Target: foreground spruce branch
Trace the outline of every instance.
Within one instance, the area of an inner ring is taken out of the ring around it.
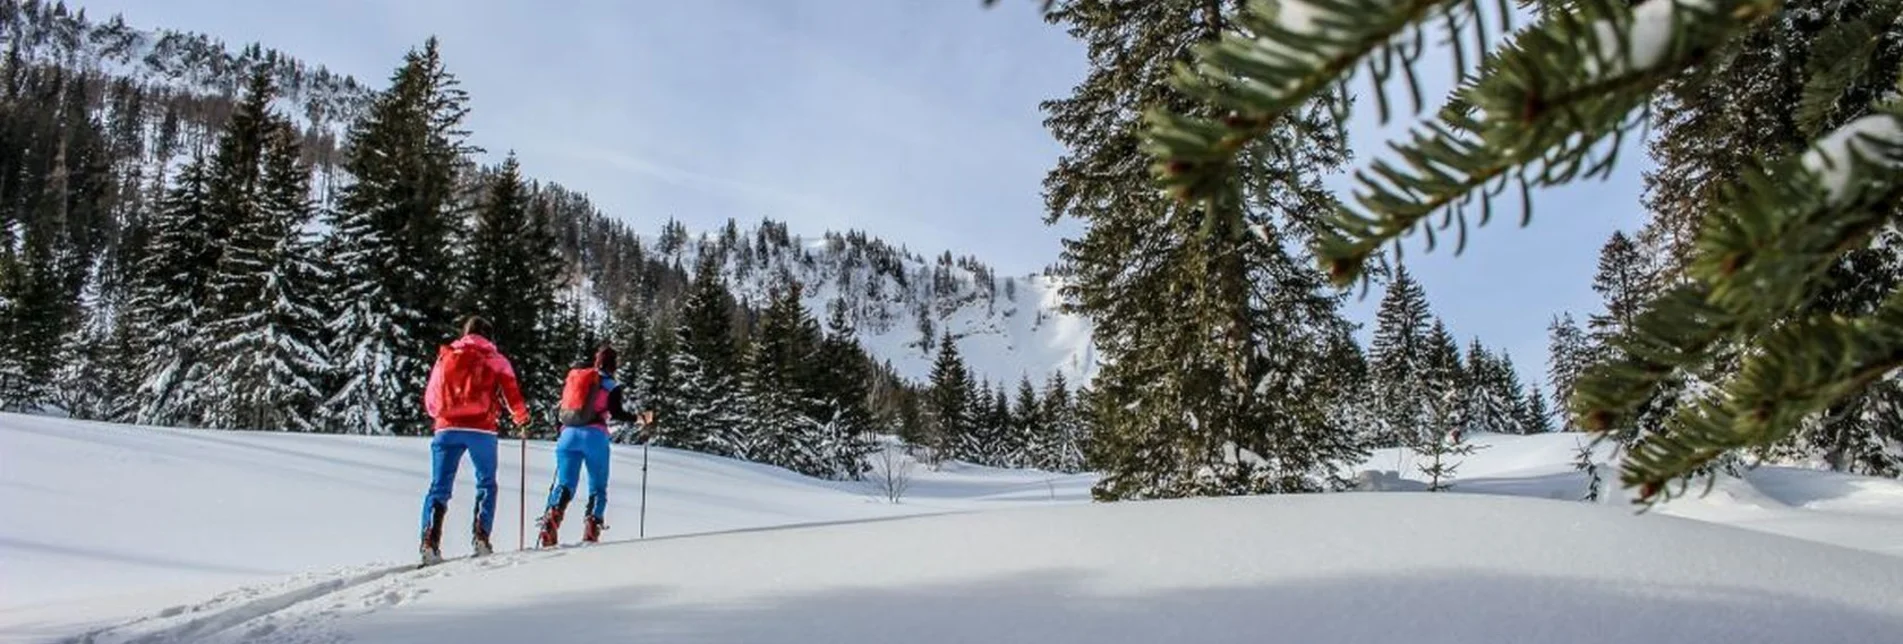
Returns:
[[[1369,75],[1383,120],[1389,118],[1391,81],[1404,79],[1417,114],[1422,107],[1414,69],[1431,31],[1451,42],[1456,71],[1468,79],[1440,110],[1394,146],[1391,156],[1358,173],[1354,201],[1328,218],[1314,252],[1337,285],[1361,281],[1366,261],[1392,242],[1419,229],[1434,246],[1430,216],[1462,237],[1471,211],[1486,224],[1495,202],[1511,190],[1529,217],[1533,190],[1611,173],[1621,139],[1644,123],[1646,108],[1661,85],[1684,74],[1784,8],[1779,0],[1650,0],[1635,7],[1603,0],[1557,3],[1497,47],[1489,44],[1509,27],[1488,25],[1480,2],[1433,0],[1313,0],[1277,3],[1252,1],[1221,41],[1200,48],[1195,65],[1178,66],[1176,82],[1182,90],[1219,109],[1211,119],[1165,110],[1152,111],[1144,149],[1156,157],[1155,175],[1170,195],[1222,218],[1241,218],[1234,159],[1241,150],[1305,104]],[[1739,346],[1744,368],[1701,399],[1680,406],[1663,429],[1636,442],[1620,476],[1647,503],[1673,496],[1666,484],[1703,469],[1732,450],[1770,445],[1786,437],[1802,419],[1839,402],[1903,364],[1903,293],[1892,293],[1879,311],[1864,317],[1825,316],[1810,305],[1822,274],[1847,252],[1868,246],[1876,232],[1895,223],[1903,191],[1903,108],[1889,103],[1817,137],[1807,153],[1750,169],[1741,185],[1727,186],[1705,217],[1684,283],[1656,300],[1614,345],[1613,357],[1582,374],[1566,407],[1578,425],[1603,434],[1629,427],[1650,393],[1675,371],[1693,368],[1722,346]],[[1818,74],[1805,93],[1805,113],[1815,116],[1841,94],[1843,73]],[[1852,69],[1875,65],[1871,48],[1845,47]]]

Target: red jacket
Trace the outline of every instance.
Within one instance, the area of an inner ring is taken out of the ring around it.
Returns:
[[[475,335],[466,335],[439,350],[439,357],[433,368],[425,391],[424,402],[426,410],[434,420],[434,429],[438,431],[451,428],[478,430],[493,433],[497,431],[498,417],[504,405],[511,411],[518,425],[525,424],[528,419],[526,404],[520,392],[516,375],[510,363],[488,339]],[[445,416],[445,408],[453,402],[443,399],[442,385],[445,358],[453,351],[475,351],[483,357],[482,365],[487,380],[494,382],[480,387],[480,391],[496,391],[494,395],[485,397],[479,411]]]

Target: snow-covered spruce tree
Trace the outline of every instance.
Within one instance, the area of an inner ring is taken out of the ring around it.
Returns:
[[[1367,358],[1362,348],[1348,330],[1332,341],[1324,363],[1326,375],[1321,378],[1329,392],[1329,396],[1339,402],[1333,406],[1333,420],[1331,426],[1350,428],[1349,436],[1360,449],[1367,449],[1373,446],[1373,437],[1383,434],[1385,426],[1380,415],[1382,397],[1373,380]]]
[[[825,445],[819,422],[810,414],[820,406],[811,400],[810,381],[802,376],[813,367],[819,340],[817,328],[801,304],[799,285],[787,283],[775,286],[768,296],[769,304],[760,321],[743,361],[742,387],[744,410],[735,455],[741,458],[776,465],[811,476],[825,476],[832,467],[822,455]]]
[[[1020,450],[1013,459],[1021,467],[1051,471],[1055,471],[1056,438],[1049,423],[1045,419],[1042,407],[1037,398],[1037,391],[1026,375],[1021,378],[1012,402],[1011,413],[1012,431],[1019,436]]]
[[[304,227],[312,215],[309,169],[299,161],[298,139],[288,122],[273,118],[264,143],[253,207],[238,211],[213,287],[219,317],[204,329],[213,342],[208,351],[214,363],[210,378],[220,393],[207,406],[207,423],[213,426],[314,432],[321,426],[317,406],[324,398],[320,380],[330,367],[319,334],[325,322],[310,300],[321,286],[321,270],[316,264],[314,244],[305,238]]]
[[[1510,355],[1503,353],[1498,356],[1495,386],[1499,391],[1499,395],[1507,401],[1509,420],[1505,423],[1513,434],[1529,434],[1534,432],[1532,424],[1526,421],[1530,413],[1530,401],[1527,396],[1528,389],[1522,382]]]
[[[664,420],[657,417],[657,428],[662,439],[672,446],[724,456],[737,456],[745,441],[743,437],[739,353],[732,324],[734,304],[720,271],[722,261],[716,252],[702,252],[697,263],[691,291],[682,309],[670,368],[669,385],[661,396],[672,408]]]
[[[620,363],[618,372],[614,375],[620,382],[638,386],[642,366],[651,350],[651,344],[648,324],[649,320],[632,296],[624,296],[615,302],[611,308],[607,337],[617,350]]]
[[[866,458],[881,449],[872,436],[874,421],[868,405],[869,389],[868,357],[858,341],[847,314],[848,308],[844,302],[835,299],[829,306],[827,327],[816,358],[806,370],[811,399],[818,405],[816,417],[825,436],[822,455],[828,476],[836,480],[858,480],[870,466]]]
[[[1563,412],[1564,402],[1571,399],[1577,379],[1591,361],[1591,350],[1585,336],[1569,312],[1555,317],[1549,326],[1549,352],[1547,377],[1552,389],[1552,398]],[[1558,431],[1573,431],[1579,428],[1573,423],[1571,414],[1558,413]]]
[[[434,358],[436,344],[454,333],[450,272],[450,231],[460,218],[452,207],[465,157],[474,148],[464,143],[467,133],[461,129],[468,97],[444,68],[435,38],[430,38],[422,49],[409,51],[386,91],[378,94],[361,119],[350,126],[342,169],[353,181],[342,187],[327,220],[332,233],[326,251],[337,267],[331,299],[343,306],[329,326],[340,387],[326,404],[326,429],[350,433],[418,433],[426,430],[416,396]]]
[[[1456,390],[1447,390],[1442,394],[1433,396],[1429,405],[1433,430],[1415,435],[1412,449],[1422,458],[1418,469],[1428,478],[1430,492],[1449,491],[1461,460],[1473,454],[1477,449],[1475,445],[1464,440],[1462,429],[1468,421],[1460,393]]]
[[[1468,428],[1478,431],[1511,434],[1529,434],[1527,390],[1522,384],[1509,356],[1491,353],[1475,339],[1469,346],[1466,363],[1468,407],[1465,416],[1468,420]]]
[[[1592,287],[1602,297],[1603,311],[1588,316],[1585,339],[1593,362],[1601,362],[1617,356],[1616,338],[1630,331],[1643,309],[1657,294],[1656,268],[1632,240],[1621,232],[1615,232],[1602,247]],[[1605,429],[1600,435],[1601,439],[1614,441],[1620,450],[1628,449],[1663,426],[1679,403],[1680,395],[1690,383],[1699,380],[1714,359],[1708,359],[1696,364],[1682,365],[1659,379],[1658,383],[1637,410],[1630,423]]]
[[[519,164],[512,152],[489,179],[476,213],[461,268],[466,289],[459,297],[461,311],[489,318],[496,330],[492,339],[513,362],[533,412],[546,421],[558,396],[556,374],[563,373],[571,362],[581,357],[552,337],[554,321],[564,312],[555,294],[563,266],[552,226],[549,203],[534,198],[521,176]]]
[[[1424,336],[1423,367],[1421,373],[1425,422],[1407,437],[1411,444],[1423,440],[1431,436],[1451,432],[1463,435],[1469,428],[1470,421],[1469,410],[1473,408],[1471,376],[1463,362],[1457,342],[1441,320],[1435,319],[1431,328]]]
[[[1426,363],[1430,313],[1424,290],[1403,265],[1397,265],[1377,310],[1376,319],[1369,355],[1371,393],[1375,396],[1379,422],[1364,430],[1368,443],[1375,447],[1397,447],[1408,443],[1411,437],[1428,424],[1428,392],[1422,379]]]
[[[129,420],[139,424],[169,426],[195,424],[205,401],[202,386],[206,369],[201,355],[204,339],[199,329],[206,318],[210,276],[217,263],[212,236],[221,229],[210,206],[205,158],[197,157],[182,168],[175,186],[166,192],[149,224],[150,243],[138,271],[139,277],[126,314],[134,336],[133,352],[144,377],[130,396],[136,401]]]
[[[1519,422],[1523,432],[1529,434],[1541,434],[1554,431],[1551,412],[1538,382],[1528,384],[1525,397],[1527,402],[1523,409]]]
[[[1595,346],[1604,348],[1614,339],[1630,329],[1646,303],[1653,298],[1655,291],[1651,279],[1653,269],[1636,244],[1622,232],[1614,232],[1602,247],[1592,287],[1603,298],[1604,312],[1589,316],[1586,326],[1588,337]]]
[[[225,377],[237,377],[227,359],[237,352],[223,350],[242,333],[236,320],[247,313],[265,278],[264,257],[276,240],[266,238],[273,231],[256,229],[264,217],[262,210],[263,159],[270,134],[281,126],[269,109],[276,91],[268,74],[253,73],[242,101],[238,104],[222,130],[207,169],[208,205],[217,230],[206,259],[214,266],[209,276],[199,341],[205,376],[198,386],[207,390],[199,415],[206,426],[221,428],[240,428],[238,415],[248,410],[231,389],[239,383]]]
[[[111,214],[113,174],[105,133],[87,110],[88,87],[97,80],[90,75],[52,67],[36,67],[11,56],[4,64],[8,81],[0,93],[0,173],[8,179],[0,184],[0,235],[0,409],[33,409],[54,401],[55,378],[61,365],[75,361],[66,350],[82,316],[81,299],[116,221]]]
[[[103,293],[101,272],[105,270],[105,262],[97,262],[94,277],[88,279],[79,302],[82,317],[76,326],[67,331],[62,342],[66,362],[55,372],[53,403],[77,419],[104,420],[112,418],[116,409],[124,403],[130,369],[122,362],[127,359],[118,332],[124,326],[118,323],[122,308],[108,293]]]
[[[1052,470],[1060,472],[1077,472],[1086,468],[1086,456],[1090,447],[1089,437],[1068,384],[1061,372],[1054,372],[1047,381],[1041,396],[1042,417],[1049,426],[1053,439]]]
[[[1377,250],[1445,213],[1449,226],[1477,208],[1485,221],[1495,197],[1514,186],[1523,194],[1611,171],[1619,140],[1640,126],[1642,110],[1667,82],[1686,76],[1687,69],[1737,50],[1739,37],[1782,15],[1779,0],[1648,1],[1635,6],[1608,0],[1575,0],[1482,52],[1467,50],[1469,36],[1485,45],[1495,22],[1481,18],[1482,3],[1454,1],[1394,4],[1367,2],[1322,6],[1255,3],[1221,43],[1197,49],[1196,65],[1178,68],[1182,89],[1220,108],[1215,113],[1158,104],[1146,139],[1162,184],[1187,205],[1202,205],[1232,221],[1241,221],[1239,155],[1257,141],[1271,140],[1282,123],[1315,96],[1340,92],[1367,60],[1392,61],[1432,25],[1444,25],[1456,54],[1455,74],[1470,75],[1446,106],[1395,149],[1399,161],[1378,161],[1376,172],[1359,175],[1358,209],[1341,208],[1319,246],[1323,264],[1338,282],[1354,282]],[[1903,195],[1903,105],[1890,99],[1862,116],[1843,115],[1808,132],[1803,151],[1780,157],[1762,153],[1742,160],[1741,181],[1725,183],[1707,206],[1693,211],[1700,224],[1683,282],[1672,285],[1614,341],[1614,356],[1584,374],[1568,407],[1581,425],[1596,432],[1629,425],[1662,380],[1684,365],[1702,363],[1727,340],[1745,347],[1741,370],[1672,414],[1661,431],[1636,447],[1623,462],[1622,481],[1645,503],[1673,496],[1667,484],[1737,449],[1778,443],[1797,429],[1803,419],[1861,391],[1903,363],[1903,296],[1891,290],[1867,313],[1845,316],[1810,312],[1820,274],[1894,220]],[[1875,74],[1884,87],[1877,96],[1850,97],[1841,74],[1810,72],[1831,105],[1862,110],[1894,92],[1897,73]],[[1861,70],[1881,60],[1869,49],[1847,48],[1829,67]],[[1393,66],[1370,64],[1383,112]],[[1414,58],[1399,57],[1412,79]]]
[[[35,410],[53,400],[52,384],[61,356],[63,331],[75,313],[73,303],[66,301],[56,263],[57,238],[50,225],[43,223],[30,229],[24,238],[20,254],[0,257],[0,288],[4,288],[4,307],[0,307],[0,330],[7,340],[0,344],[0,410],[16,411]]]
[[[993,460],[989,449],[996,445],[995,415],[992,406],[993,400],[988,379],[971,378],[969,382],[966,398],[970,403],[969,421],[965,432],[959,436],[960,440],[953,445],[950,458],[972,463],[989,465]]]
[[[941,337],[936,358],[928,379],[922,409],[926,427],[925,445],[928,449],[927,462],[934,467],[947,458],[955,458],[956,450],[968,441],[973,432],[974,418],[973,383],[958,351],[953,337],[948,334]]]
[[[654,440],[669,440],[669,444],[676,444],[681,437],[676,418],[680,408],[678,380],[675,376],[673,366],[678,349],[678,332],[672,318],[656,317],[650,320],[648,329],[650,344],[643,360],[639,366],[639,376],[635,384],[642,406],[654,411]]]
[[[1872,113],[1876,101],[1893,92],[1903,60],[1903,4],[1862,0],[1793,0],[1783,3],[1781,11],[1748,31],[1737,44],[1701,66],[1702,73],[1675,78],[1659,97],[1650,149],[1659,163],[1646,176],[1645,202],[1652,216],[1637,236],[1665,260],[1658,268],[1660,281],[1683,282],[1693,257],[1698,223],[1724,194],[1718,187],[1738,184],[1755,159],[1782,161],[1805,154],[1812,141]],[[1903,396],[1894,372],[1806,418],[1785,439],[1755,451],[1758,457],[1868,474],[1897,475],[1903,462],[1903,429],[1895,421],[1895,401]],[[1873,232],[1871,242],[1845,252],[1815,279],[1807,315],[1867,316],[1875,312],[1903,276],[1903,235],[1890,225]],[[1707,387],[1740,373],[1739,344],[1726,340],[1704,373],[1694,373],[1687,387]]]
[[[1475,431],[1495,433],[1518,433],[1517,415],[1520,411],[1511,399],[1506,398],[1505,375],[1502,364],[1475,339],[1470,343],[1466,357],[1465,372],[1468,376],[1464,392],[1467,405],[1463,415],[1468,421],[1465,428]],[[1516,387],[1511,393],[1517,398],[1519,393]]]
[[[1171,65],[1234,23],[1237,2],[1072,0],[1055,2],[1048,16],[1086,44],[1091,70],[1069,97],[1044,103],[1048,126],[1067,151],[1045,181],[1049,220],[1073,217],[1085,226],[1082,238],[1067,241],[1060,268],[1073,277],[1066,289],[1073,308],[1094,321],[1093,336],[1105,363],[1093,385],[1105,415],[1094,416],[1093,461],[1106,474],[1092,494],[1105,500],[1319,490],[1327,488],[1341,457],[1305,438],[1344,430],[1325,426],[1330,401],[1306,391],[1325,344],[1311,341],[1342,323],[1333,297],[1313,269],[1291,259],[1289,248],[1305,241],[1332,202],[1318,176],[1345,161],[1344,135],[1327,102],[1313,103],[1277,122],[1270,135],[1245,147],[1236,159],[1238,189],[1225,204],[1242,217],[1215,217],[1211,208],[1171,201],[1148,186],[1140,152],[1143,109],[1154,107],[1212,115],[1170,82]]]
[[[984,406],[981,426],[985,429],[980,452],[982,458],[979,462],[990,466],[1010,468],[1021,467],[1016,460],[1023,450],[1022,436],[1016,433],[1011,411],[1009,395],[1001,381],[987,394],[988,403]]]

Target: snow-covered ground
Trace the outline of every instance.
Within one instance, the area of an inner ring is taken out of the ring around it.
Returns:
[[[269,583],[301,572],[414,561],[422,495],[429,482],[428,439],[160,429],[0,414],[0,620],[0,638],[57,636],[154,611],[240,585]],[[650,452],[646,535],[656,537],[1023,505],[1086,502],[1091,478],[952,465],[937,473],[919,469],[900,504],[890,504],[868,483],[820,481],[772,467],[656,447]],[[606,541],[634,540],[640,527],[642,449],[618,444],[614,449]],[[522,495],[520,444],[506,440],[499,455],[499,495],[493,543],[502,551],[516,548]],[[474,474],[464,462],[442,545],[449,556],[469,553]],[[528,529],[540,511],[552,473],[551,443],[528,443]],[[579,518],[564,526],[567,541],[579,540]]]
[[[427,443],[420,439],[161,430],[0,415],[0,638],[12,641],[153,642],[966,642],[1330,641],[1335,642],[1894,642],[1903,628],[1903,487],[1896,482],[1793,470],[1765,470],[1719,485],[1720,494],[1639,516],[1619,505],[1566,502],[1584,483],[1570,466],[1575,436],[1480,437],[1490,447],[1464,462],[1455,489],[1488,494],[1369,493],[1110,504],[1086,504],[1089,478],[964,467],[920,473],[902,504],[889,504],[861,484],[816,481],[767,467],[663,449],[652,451],[646,540],[637,540],[641,450],[617,445],[607,544],[511,553],[413,571],[417,508],[427,473]],[[518,446],[503,449],[497,546],[514,549],[518,493]],[[470,485],[466,472],[452,507],[448,554],[466,553]],[[545,488],[550,458],[544,445],[529,446],[530,497]],[[1405,454],[1374,455],[1368,467],[1397,470]]]
[[[1743,478],[1720,477],[1706,495],[1701,484],[1692,486],[1690,494],[1657,507],[1655,512],[1899,556],[1903,556],[1903,481],[1781,467],[1763,467],[1747,472]],[[1480,448],[1472,455],[1461,460],[1451,487],[1454,492],[1531,497],[1576,501],[1586,497],[1589,478],[1574,465],[1578,452],[1591,442],[1588,436],[1572,432],[1529,436],[1479,435],[1469,439]],[[1416,456],[1404,450],[1381,450],[1371,456],[1362,469],[1404,473],[1404,489],[1423,489]],[[1610,445],[1600,445],[1596,453],[1604,481],[1600,503],[1630,509],[1629,497],[1618,486],[1616,469],[1607,463]]]

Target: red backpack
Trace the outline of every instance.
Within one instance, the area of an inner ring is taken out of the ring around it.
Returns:
[[[442,369],[439,396],[440,405],[439,416],[443,418],[465,418],[494,413],[497,383],[495,376],[487,366],[487,357],[483,352],[472,349],[454,349],[448,346],[439,348],[439,361]]]
[[[600,374],[595,368],[573,368],[567,375],[561,400],[558,410],[558,422],[571,427],[593,426],[601,420],[600,410],[596,401],[596,396],[601,390]]]

